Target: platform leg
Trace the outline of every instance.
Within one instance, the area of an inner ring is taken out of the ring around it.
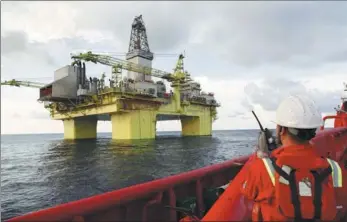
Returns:
[[[212,120],[211,116],[207,113],[207,114],[199,116],[181,116],[182,134],[184,136],[208,136],[212,134]]]
[[[64,128],[64,139],[92,139],[96,138],[97,132],[97,119],[94,117],[80,117],[82,118],[78,118],[63,120]]]
[[[123,139],[127,140],[132,139],[154,139],[156,134],[156,115],[154,111],[148,110],[136,110],[126,113],[115,113],[111,115],[112,129],[112,139],[120,140]]]

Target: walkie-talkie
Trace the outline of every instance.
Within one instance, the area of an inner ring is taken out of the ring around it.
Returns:
[[[253,110],[252,111],[252,112],[258,123],[261,131],[265,133],[266,139],[266,140],[268,147],[269,151],[272,151],[277,148],[277,145],[275,140],[270,130],[266,128],[264,129],[257,116]]]

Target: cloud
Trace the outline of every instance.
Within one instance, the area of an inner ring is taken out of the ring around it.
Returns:
[[[235,112],[227,116],[230,118],[233,118],[242,116],[245,114],[242,112]]]
[[[299,81],[284,79],[266,79],[260,84],[256,84],[252,82],[246,85],[245,89],[245,93],[251,104],[259,105],[265,110],[270,111],[274,111],[277,107],[280,102],[286,97],[291,94],[306,94],[315,101],[322,112],[332,112],[334,107],[341,101],[339,97],[341,90],[325,91],[313,88],[314,89],[307,88],[304,84]],[[244,102],[243,105],[248,106],[248,102]]]
[[[1,46],[2,44],[2,79],[18,78],[21,80],[34,77],[44,78],[49,77],[53,80],[53,72],[61,67],[71,63],[70,53],[76,53],[88,50],[98,49],[100,51],[107,51],[114,46],[111,41],[107,40],[100,42],[91,42],[82,38],[65,38],[53,40],[49,40],[47,43],[29,42],[26,34],[22,32],[10,32],[2,36]],[[89,63],[87,72],[91,75],[98,76],[105,71],[109,72],[110,67],[107,67],[99,65],[97,66]]]
[[[241,101],[241,105],[248,110],[254,110],[254,106],[251,104],[247,97],[246,97]]]
[[[17,27],[30,16],[32,22],[28,21],[27,30],[33,33],[56,35],[61,37],[83,36],[87,39],[96,39],[106,35],[119,43],[122,50],[126,50],[130,37],[131,22],[136,15],[142,14],[146,25],[150,48],[154,51],[164,52],[168,51],[202,49],[206,52],[200,55],[200,60],[208,52],[221,59],[227,61],[232,65],[250,68],[270,65],[310,67],[322,66],[326,63],[342,62],[347,59],[347,14],[347,2],[257,2],[250,4],[246,2],[163,2],[157,3],[142,2],[133,7],[133,3],[123,2],[86,2],[80,5],[80,2],[46,3],[27,3],[20,7],[9,4],[4,7],[5,18],[17,18],[14,25],[5,24],[5,30]],[[44,21],[53,24],[60,22],[60,29],[52,30],[50,25],[39,26]],[[45,11],[53,6],[58,10],[48,13],[34,13],[38,11]],[[70,13],[69,20],[65,20],[68,13]],[[30,34],[38,39],[38,34]]]
[[[318,62],[346,59],[346,38],[347,32],[346,28],[347,22],[345,11],[347,11],[347,3],[341,2],[324,2],[320,3],[300,2],[257,2],[253,4],[246,2],[225,2],[221,3],[201,2],[191,2],[187,3],[177,2],[145,3],[139,4],[135,7],[130,7],[130,3],[89,2],[81,7],[74,20],[79,28],[89,30],[112,31],[115,37],[124,42],[129,42],[130,26],[125,21],[131,21],[134,15],[142,14],[147,27],[150,45],[153,50],[165,51],[172,50],[176,47],[185,46],[192,42],[201,47],[236,65],[250,67],[276,63],[281,65],[290,63],[303,66],[314,65]],[[91,13],[103,13],[102,17],[84,16]],[[175,12],[175,16],[167,16],[170,12]],[[156,8],[155,13],[152,7]]]
[[[251,118],[248,114],[247,116],[248,112],[239,112],[237,111],[233,113],[229,115],[228,114],[228,118],[237,118],[245,120],[251,119]]]
[[[254,67],[271,64],[283,65],[287,66],[292,65],[303,67],[320,65],[324,62],[333,62],[335,57],[339,62],[341,58],[347,58],[345,53],[347,48],[346,40],[347,30],[347,17],[345,12],[347,8],[347,4],[321,2],[323,4],[310,2],[258,2],[254,4],[239,4],[236,8],[241,10],[235,11],[234,4],[227,5],[221,13],[225,19],[211,31],[210,40],[218,40],[219,44],[215,41],[216,45],[223,54],[235,64],[250,67]]]
[[[28,118],[35,119],[40,119],[49,120],[50,118],[50,116],[48,112],[36,111],[32,111],[27,114],[21,114],[17,112],[13,112],[11,116],[12,118],[19,119],[24,119]]]
[[[17,57],[28,56],[42,60],[46,63],[50,65],[55,65],[54,60],[47,49],[46,49],[44,44],[36,42],[29,42],[28,37],[27,39],[27,34],[21,31],[11,31],[1,36],[1,57],[5,57],[8,58],[13,59]]]
[[[12,117],[17,119],[22,118],[22,115],[18,114],[20,113],[14,112],[12,115]]]
[[[13,53],[18,52],[22,52],[26,50],[28,46],[27,45],[27,41],[25,33],[21,32],[19,32],[13,31],[15,32],[11,32],[5,36],[1,36],[1,54],[4,55]]]
[[[29,115],[31,117],[35,119],[42,119],[49,120],[50,118],[49,112],[36,111],[32,111]]]

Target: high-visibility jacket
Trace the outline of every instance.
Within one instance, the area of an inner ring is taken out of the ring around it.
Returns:
[[[271,158],[262,158],[254,161],[245,176],[243,185],[241,191],[245,196],[255,202],[253,209],[252,216],[252,221],[277,221],[292,220],[299,217],[307,219],[315,218],[319,218],[327,220],[335,220],[346,214],[347,202],[347,188],[346,171],[336,162],[332,160],[319,157],[310,145],[303,146],[298,146],[282,147],[272,152]],[[322,183],[314,182],[319,180],[322,176]],[[310,172],[314,170],[315,173]]]

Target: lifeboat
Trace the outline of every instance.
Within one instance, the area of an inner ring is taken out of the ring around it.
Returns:
[[[210,166],[141,184],[136,185],[106,193],[52,207],[9,219],[8,221],[77,221],[81,222],[88,221],[184,221],[188,218],[195,218],[201,221],[211,221],[210,217],[209,210],[216,201],[225,201],[225,206],[231,210],[220,216],[219,221],[243,221],[250,220],[253,203],[243,198],[239,191],[245,170],[255,157],[253,154]],[[345,88],[342,95],[342,104],[336,110],[336,115],[324,117],[322,126],[320,130],[312,141],[315,148],[322,156],[330,158],[347,166],[347,84],[345,84]],[[227,190],[233,198],[225,200],[221,194],[225,191],[225,186],[231,186],[235,188]],[[334,128],[326,129],[324,124],[327,119],[334,119]],[[213,214],[218,213],[214,208]]]

